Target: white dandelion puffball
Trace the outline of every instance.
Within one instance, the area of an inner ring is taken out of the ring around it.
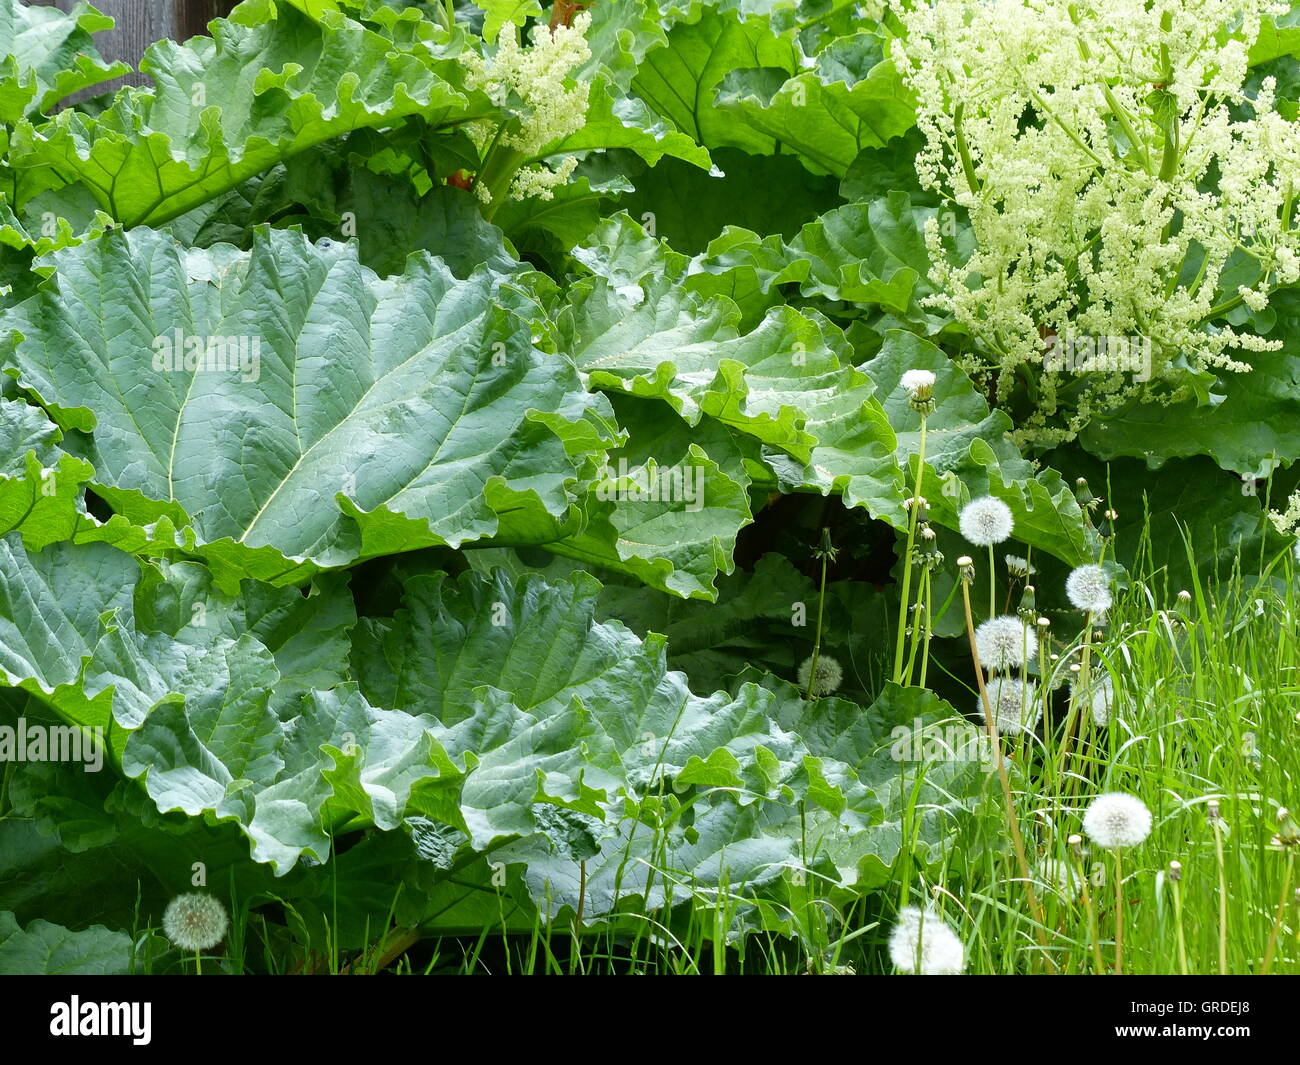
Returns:
[[[1004,733],[1016,733],[1033,730],[1042,712],[1042,706],[1036,696],[1034,685],[1017,678],[1006,676],[994,676],[987,682],[986,691],[998,731]],[[983,701],[979,700],[977,704],[977,712],[982,719],[984,714]]]
[[[1077,896],[1081,888],[1081,880],[1067,860],[1048,858],[1040,862],[1037,871],[1037,878],[1044,885],[1067,897]]]
[[[1036,633],[1019,618],[1010,614],[985,620],[977,628],[975,634],[976,647],[981,663],[986,669],[999,670],[1021,666],[1037,654],[1038,642]]]
[[[913,369],[904,372],[901,378],[901,386],[908,394],[911,399],[921,401],[927,400],[931,397],[936,381],[935,373],[925,370]]]
[[[1072,605],[1077,609],[1093,613],[1102,613],[1112,605],[1109,577],[1101,566],[1093,564],[1087,564],[1073,569],[1066,581],[1066,594]]]
[[[1152,814],[1141,800],[1126,793],[1112,792],[1096,796],[1084,814],[1083,823],[1084,831],[1096,845],[1105,849],[1124,849],[1140,845],[1149,835],[1152,825]]]
[[[912,905],[901,909],[889,938],[889,952],[891,960],[900,971],[908,973],[918,972],[924,975],[953,975],[961,973],[964,966],[964,946],[952,930],[934,911],[924,911]]]
[[[976,546],[986,547],[1003,542],[1011,536],[1014,523],[1012,511],[1003,501],[990,495],[970,501],[961,511],[959,517],[959,528],[963,537]]]
[[[817,671],[816,678],[812,678],[813,657],[811,655],[802,662],[798,671],[799,686],[813,695],[827,695],[839,689],[843,679],[843,669],[834,658],[824,654],[819,654],[817,662]]]
[[[228,927],[228,918],[222,903],[213,896],[199,893],[189,893],[174,897],[165,909],[162,922],[164,934],[177,947],[186,951],[197,951],[209,949],[217,945],[225,935]]]
[[[1100,677],[1091,679],[1087,691],[1082,694],[1088,705],[1094,721],[1101,728],[1108,724],[1115,699],[1113,683],[1109,674],[1103,673]],[[1072,679],[1071,684],[1072,696],[1076,688],[1076,682]]]

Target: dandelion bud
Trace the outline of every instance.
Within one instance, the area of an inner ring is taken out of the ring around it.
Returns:
[[[975,570],[973,561],[970,556],[962,556],[957,559],[957,565],[959,568],[959,576],[962,581],[966,583],[973,583],[975,576]]]
[[[1073,833],[1067,839],[1067,844],[1076,855],[1082,854],[1082,847],[1083,837],[1077,833]]]
[[[1025,585],[1017,612],[1027,625],[1036,614],[1035,588],[1031,585]]]
[[[819,546],[812,553],[814,558],[826,560],[830,562],[834,562],[838,553],[838,549],[834,547],[830,535],[830,530],[827,528],[822,528]]]
[[[1080,506],[1089,511],[1094,510],[1101,502],[1099,497],[1094,496],[1087,483],[1086,478],[1080,477],[1076,480],[1075,497]]]
[[[1212,824],[1216,824],[1222,820],[1220,803],[1216,800],[1208,800],[1206,807],[1207,818]]]
[[[1023,578],[1038,571],[1025,557],[1007,554],[1004,558],[1008,573],[1012,578]]]
[[[1273,846],[1277,847],[1288,848],[1300,845],[1300,828],[1288,808],[1280,807],[1277,812],[1278,830],[1271,841]]]
[[[1168,875],[1170,880],[1174,882],[1179,882],[1182,878],[1182,866],[1180,862],[1176,860],[1171,860],[1169,864]]]

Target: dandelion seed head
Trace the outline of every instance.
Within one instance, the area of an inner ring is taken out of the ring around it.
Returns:
[[[901,386],[908,394],[911,400],[919,402],[927,401],[932,397],[936,379],[935,374],[926,370],[912,369],[904,372],[901,378]]]
[[[1136,846],[1143,842],[1151,832],[1152,818],[1150,811],[1142,801],[1134,796],[1119,791],[1098,795],[1088,807],[1083,818],[1083,830],[1096,845],[1105,849],[1123,849]]]
[[[998,732],[1013,734],[1031,730],[1035,727],[1042,712],[1042,707],[1036,696],[1034,685],[1018,678],[1006,676],[993,676],[985,687]],[[977,713],[983,716],[983,703],[981,699],[977,704]]]
[[[958,937],[936,912],[908,905],[901,910],[889,938],[889,951],[891,960],[898,969],[906,973],[918,972],[925,975],[952,975],[961,973],[964,967],[964,948]]]
[[[164,934],[177,947],[186,951],[198,951],[210,949],[218,944],[226,934],[229,922],[225,909],[221,902],[213,896],[200,893],[188,893],[174,897],[165,909],[162,922]]]
[[[1040,882],[1067,897],[1072,897],[1080,892],[1081,880],[1068,861],[1055,858],[1046,858],[1040,862],[1037,872]]]
[[[1077,609],[1093,613],[1099,613],[1109,609],[1112,603],[1109,577],[1101,566],[1093,564],[1086,564],[1072,570],[1066,581],[1066,594],[1072,605]]]
[[[977,627],[975,635],[976,647],[981,663],[986,669],[999,670],[1021,666],[1037,654],[1038,640],[1036,633],[1019,618],[1011,615],[1004,615],[986,620]]]
[[[959,528],[962,535],[971,543],[981,547],[986,547],[1003,542],[1011,536],[1014,524],[1013,514],[1007,504],[994,496],[985,496],[969,502],[961,511],[959,517]]]
[[[813,656],[808,656],[801,664],[798,671],[799,686],[813,695],[827,695],[839,689],[843,679],[843,670],[837,660],[825,654],[818,654],[816,678],[812,677]]]
[[[1096,726],[1103,727],[1108,724],[1115,699],[1113,683],[1109,674],[1104,673],[1099,677],[1095,676],[1089,680],[1088,689],[1081,695],[1087,703]],[[1077,686],[1077,677],[1071,679],[1071,692],[1073,696]]]

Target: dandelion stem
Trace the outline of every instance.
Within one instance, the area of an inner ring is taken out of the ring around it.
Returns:
[[[1085,865],[1081,860],[1080,865],[1080,880],[1084,905],[1087,918],[1089,936],[1092,946],[1095,973],[1099,975],[1104,974],[1105,966],[1101,950],[1099,925],[1095,906],[1089,888],[1089,881]]]
[[[1089,612],[1086,616],[1079,677],[1071,696],[1062,738],[1062,743],[1057,756],[1057,774],[1058,778],[1065,774],[1066,762],[1072,747],[1072,741],[1081,713],[1083,699],[1090,696],[1088,692],[1093,613]]]
[[[1124,918],[1122,850],[1115,849],[1115,975],[1123,975],[1123,936]]]
[[[1228,898],[1222,836],[1222,824],[1219,817],[1211,818],[1212,829],[1214,833],[1216,857],[1218,868],[1219,902],[1219,935],[1218,954],[1220,975],[1228,975],[1227,948],[1228,922]]]
[[[1189,975],[1183,915],[1181,884],[1180,880],[1174,880],[1172,884],[1174,901],[1179,969],[1181,975]]]
[[[1032,917],[1035,924],[1035,937],[1046,958],[1045,917],[1033,885],[1012,792],[1002,753],[1000,738],[984,680],[983,669],[979,659],[969,592],[969,582],[963,579],[961,583],[967,631],[981,702],[984,710],[986,730],[993,748],[999,781],[1003,796],[1009,832],[1025,886]]]
[[[817,616],[813,650],[808,681],[804,698],[812,702],[815,692],[819,691],[818,676],[819,653],[822,633],[824,598],[829,552],[824,549],[829,540],[829,529],[823,529],[823,550],[821,554],[821,568]]]
[[[926,415],[923,411],[920,415],[920,429],[917,458],[917,470],[913,492],[913,498],[908,517],[908,530],[903,565],[893,678],[895,683],[902,684],[904,658],[906,623],[909,601],[914,544],[920,509],[919,501],[923,487],[926,444]]]
[[[918,683],[923,689],[926,684],[931,627],[930,612],[932,608],[932,587],[929,570],[925,570],[922,576],[922,596],[924,616],[924,623],[921,666]]]
[[[996,574],[994,544],[988,544],[989,566],[989,618],[996,617]]]
[[[1294,867],[1294,850],[1288,847],[1288,857],[1278,904],[1260,970],[1260,975],[1269,975],[1284,916]]]

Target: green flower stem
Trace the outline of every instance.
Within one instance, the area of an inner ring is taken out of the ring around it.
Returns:
[[[1227,887],[1221,822],[1217,817],[1211,820],[1214,835],[1216,859],[1218,870],[1219,900],[1218,958],[1220,975],[1228,975],[1227,943],[1228,935],[1228,891]]]
[[[953,117],[957,149],[968,185],[972,194],[977,194],[980,190],[980,184],[977,178],[962,127],[962,123],[964,115],[964,101],[958,101],[954,108]]]
[[[1095,906],[1090,892],[1086,864],[1080,859],[1079,866],[1079,873],[1082,897],[1087,917],[1088,932],[1092,947],[1094,971],[1098,976],[1106,972],[1101,950],[1099,925]]]
[[[1260,970],[1260,975],[1269,975],[1284,917],[1294,869],[1295,853],[1294,846],[1288,845],[1287,850],[1287,861],[1278,903]]]
[[[1189,975],[1183,917],[1183,904],[1181,888],[1181,882],[1175,878],[1172,882],[1174,902],[1179,970],[1181,975]]]
[[[527,160],[527,155],[505,143],[504,137],[507,125],[519,123],[512,119],[499,125],[484,156],[482,166],[475,178],[475,183],[484,185],[489,195],[487,202],[480,205],[484,219],[490,221],[506,197],[515,176]]]
[[[1115,975],[1123,975],[1123,934],[1124,922],[1123,889],[1122,850],[1115,849],[1115,962],[1114,971]]]
[[[976,643],[968,581],[961,582],[967,631],[981,703],[984,710],[986,729],[991,745],[1003,798],[1008,828],[1026,892],[1033,922],[1035,936],[1042,954],[1055,967],[1047,952],[1045,915],[1034,888],[1013,796],[1002,752],[1002,746],[996,722],[988,696]]]
[[[922,577],[923,587],[922,595],[924,604],[923,609],[925,613],[921,665],[918,683],[923,689],[926,685],[929,646],[931,633],[932,585],[930,572],[927,568]]]
[[[893,677],[895,683],[902,684],[907,612],[908,612],[914,547],[919,511],[919,505],[924,479],[927,418],[922,412],[920,422],[920,433],[917,458],[917,470],[913,492],[913,502],[909,512],[907,541],[903,561],[904,565],[901,589]]]
[[[989,618],[996,617],[996,576],[995,553],[993,544],[988,544],[989,568]]]
[[[1062,743],[1058,753],[1056,772],[1058,778],[1064,775],[1066,761],[1070,752],[1077,723],[1080,719],[1083,702],[1088,693],[1089,672],[1093,616],[1090,611],[1086,616],[1079,677],[1072,693],[1063,730]]]
[[[817,617],[813,650],[808,681],[804,697],[811,702],[815,697],[813,693],[816,685],[822,632],[824,599],[828,561],[828,555],[824,552],[821,556],[821,568]]]

